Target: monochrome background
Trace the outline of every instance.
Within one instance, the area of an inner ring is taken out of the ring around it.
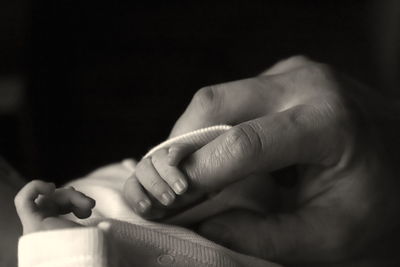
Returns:
[[[396,30],[398,23],[398,1],[176,1],[100,1],[94,3],[85,1],[3,0],[0,4],[0,154],[28,179],[37,178],[61,183],[84,174],[102,165],[129,157],[139,158],[152,146],[165,139],[177,118],[185,109],[194,93],[203,86],[255,76],[278,60],[297,54],[304,54],[315,60],[329,63],[339,70],[379,90],[394,94],[398,66],[398,48],[399,35]]]

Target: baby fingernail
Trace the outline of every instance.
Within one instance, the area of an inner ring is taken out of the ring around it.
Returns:
[[[177,194],[181,194],[186,191],[187,185],[184,181],[180,180],[176,182],[173,186],[175,190],[175,191]]]
[[[140,212],[144,212],[150,207],[151,203],[147,200],[143,200],[139,202],[139,207],[138,207]]]
[[[172,192],[167,192],[162,194],[162,204],[167,206],[168,205],[172,203],[175,197]]]

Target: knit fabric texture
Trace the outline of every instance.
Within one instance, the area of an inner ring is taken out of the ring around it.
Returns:
[[[125,180],[135,171],[136,162],[130,158],[119,163],[106,166],[68,184],[96,200],[96,205],[91,216],[87,219],[79,219],[69,214],[64,217],[86,227],[37,232],[22,236],[19,241],[19,267],[45,267],[49,266],[68,267],[83,267],[140,266],[147,267],[158,266],[231,267],[242,266],[267,267],[279,265],[251,256],[238,253],[228,249],[204,238],[194,232],[179,225],[183,225],[201,221],[209,217],[230,209],[236,209],[240,208],[260,212],[265,212],[265,192],[259,188],[268,188],[267,180],[256,176],[247,178],[228,187],[209,199],[163,223],[145,220],[134,213],[130,207],[126,204],[122,195],[122,191]],[[193,144],[197,150],[231,128],[226,125],[219,125],[194,131],[165,141],[148,152],[144,157],[149,157],[156,151],[176,143],[184,143]]]

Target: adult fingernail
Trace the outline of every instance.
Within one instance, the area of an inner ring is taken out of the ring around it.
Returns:
[[[178,180],[173,186],[175,191],[177,194],[181,194],[185,192],[187,188],[187,186],[186,182],[182,180]]]
[[[171,204],[175,198],[174,194],[171,192],[167,192],[162,194],[162,204],[166,206]]]

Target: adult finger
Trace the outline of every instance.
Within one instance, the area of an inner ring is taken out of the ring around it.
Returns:
[[[233,182],[240,178],[245,177],[255,172],[276,170],[291,165],[304,163],[328,165],[336,163],[340,154],[344,142],[335,136],[335,123],[327,119],[317,107],[301,105],[281,112],[276,113],[237,125],[188,157],[182,164],[182,168],[193,184],[205,189],[214,190]]]
[[[227,124],[234,125],[266,114],[272,110],[278,110],[282,103],[284,97],[287,96],[287,90],[293,89],[281,85],[269,77],[270,75],[283,74],[308,65],[317,64],[304,56],[295,56],[279,62],[264,72],[259,76],[254,78],[205,87],[199,90],[194,96],[191,102],[185,111],[176,123],[169,137],[173,137],[194,130],[212,125],[221,124]]]
[[[282,60],[278,62],[268,69],[259,75],[274,75],[286,73],[302,67],[304,67],[311,64],[316,64],[308,58],[302,55],[296,55],[298,56],[293,56],[289,58]]]
[[[172,137],[192,131],[197,129],[219,124],[225,124],[234,125],[263,115],[274,108],[279,102],[284,93],[284,89],[278,86],[264,77],[257,77],[253,78],[206,87],[199,90],[194,96],[186,110],[178,120],[175,125],[171,133],[170,137]]]

